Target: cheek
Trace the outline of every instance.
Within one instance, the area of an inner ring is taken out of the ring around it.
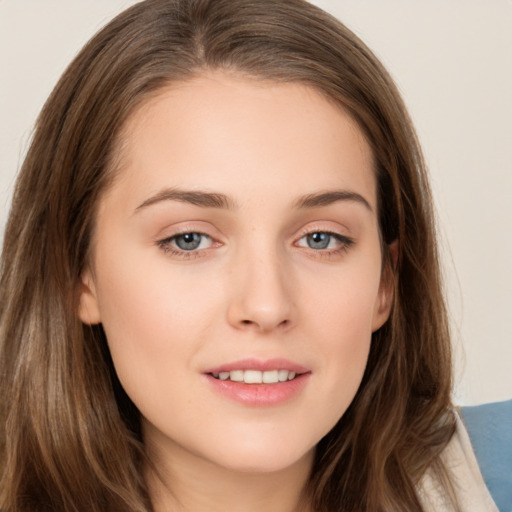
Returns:
[[[307,280],[303,286],[303,295],[308,298],[304,308],[307,313],[304,317],[324,333],[324,338],[329,339],[336,347],[336,339],[340,344],[357,347],[362,339],[371,339],[373,319],[376,306],[379,302],[380,266],[377,256],[371,255],[356,255],[350,263],[345,266],[341,266],[335,272],[331,271],[323,275],[317,273],[316,280]]]
[[[157,342],[164,333],[180,334],[180,329],[194,326],[198,318],[205,317],[212,304],[212,287],[206,287],[197,276],[191,275],[178,266],[169,264],[165,257],[159,254],[156,258],[153,250],[126,249],[109,251],[110,258],[101,260],[101,254],[96,259],[102,262],[98,270],[97,282],[102,285],[98,289],[99,304],[105,329],[112,331],[112,340],[118,337],[116,333],[123,333],[130,338]]]
[[[211,291],[201,292],[199,280],[191,281],[183,271],[175,271],[164,259],[147,261],[139,254],[124,251],[116,257],[103,261],[97,272],[97,281],[102,284],[97,290],[103,325],[117,374],[126,392],[138,406],[151,407],[151,400],[156,399],[155,390],[168,388],[179,390],[186,382],[185,377],[195,353],[200,350],[213,319],[217,317]]]
[[[317,347],[320,358],[318,373],[327,386],[323,391],[324,400],[332,407],[326,411],[333,424],[339,419],[351,402],[359,386],[366,367],[372,336],[372,326],[376,301],[378,301],[380,274],[375,268],[379,269],[378,265],[362,265],[358,267],[352,265],[347,273],[341,271],[336,277],[325,281],[322,292],[310,293],[311,299],[308,304],[309,332],[316,332]]]

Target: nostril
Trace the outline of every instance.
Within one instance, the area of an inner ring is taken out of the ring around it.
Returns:
[[[248,328],[255,328],[262,331],[268,331],[274,328],[282,329],[288,327],[290,323],[290,319],[285,319],[279,322],[267,324],[264,322],[260,322],[244,319],[239,322],[239,325]]]

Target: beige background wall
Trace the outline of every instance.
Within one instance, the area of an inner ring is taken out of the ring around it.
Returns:
[[[457,386],[456,401],[464,404],[512,398],[512,17],[512,0],[317,0],[317,4],[335,14],[367,42],[390,70],[402,91],[418,130],[432,174],[443,240],[443,251],[456,349]],[[64,68],[85,41],[118,11],[135,2],[127,0],[0,0],[0,237],[7,217],[8,205],[16,171],[23,157],[37,113]]]

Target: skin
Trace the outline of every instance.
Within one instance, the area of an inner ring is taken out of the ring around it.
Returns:
[[[126,123],[121,148],[122,170],[100,201],[90,267],[83,275],[80,316],[85,324],[103,323],[119,380],[142,414],[144,439],[161,477],[147,474],[157,512],[178,504],[186,511],[299,511],[300,494],[310,470],[316,443],[335,425],[353,399],[364,372],[372,335],[388,318],[391,301],[390,284],[382,278],[380,237],[376,211],[376,184],[371,151],[360,129],[348,114],[306,85],[265,83],[222,72],[212,72],[166,88],[139,108]],[[249,357],[254,359],[285,358],[307,368],[310,372],[301,393],[280,404],[261,408],[240,403],[217,392],[205,379],[205,370]],[[176,198],[176,191],[202,192],[224,194],[225,205],[190,204],[190,195]],[[185,232],[204,233],[196,250],[180,250],[176,236]],[[306,197],[335,191],[323,204],[297,204]],[[311,233],[326,233],[327,247],[311,246]]]

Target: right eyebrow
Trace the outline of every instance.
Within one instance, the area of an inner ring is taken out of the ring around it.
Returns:
[[[188,203],[197,206],[207,208],[235,209],[235,205],[234,201],[224,194],[212,192],[192,190],[185,190],[174,188],[166,188],[145,200],[136,208],[135,213],[152,205],[165,201],[176,201]]]

